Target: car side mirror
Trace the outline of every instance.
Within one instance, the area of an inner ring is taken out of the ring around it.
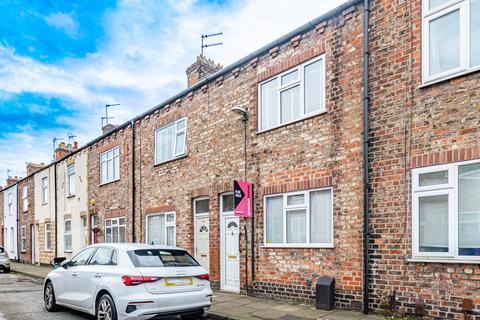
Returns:
[[[71,266],[71,264],[70,260],[63,260],[65,261],[61,262],[60,267],[65,268],[63,269],[68,269],[69,266]]]

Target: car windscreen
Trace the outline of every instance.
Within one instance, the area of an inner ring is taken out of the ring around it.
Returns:
[[[127,251],[129,256],[136,268],[137,267],[174,267],[178,266],[183,267],[190,267],[199,266],[198,262],[184,250],[166,249],[142,249],[140,250]]]

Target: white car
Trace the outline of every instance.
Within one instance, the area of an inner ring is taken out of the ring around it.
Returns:
[[[3,270],[3,272],[8,273],[10,272],[10,259],[9,259],[7,251],[2,247],[0,245],[0,270]]]
[[[149,319],[157,317],[175,316],[179,315],[184,319],[201,319],[211,304],[212,292],[207,271],[183,248],[137,244],[95,244],[85,248],[71,259],[63,262],[59,268],[50,272],[44,280],[44,296],[45,308],[49,311],[54,311],[63,306],[95,315],[98,320],[136,319]]]

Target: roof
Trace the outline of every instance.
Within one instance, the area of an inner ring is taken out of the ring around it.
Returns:
[[[249,63],[252,59],[268,52],[272,48],[278,46],[287,42],[296,35],[304,33],[313,29],[320,23],[341,13],[352,6],[363,2],[363,0],[349,0],[344,3],[325,13],[288,33],[253,52],[211,75],[206,77],[202,80],[178,93],[130,120],[129,120],[92,140],[61,159],[54,161],[37,172],[50,167],[77,153],[82,151],[105,138],[120,130],[125,128],[148,115],[162,109],[178,99],[188,95],[189,93],[199,89],[203,86],[211,82],[215,79]],[[36,172],[18,181],[17,184],[35,174]]]

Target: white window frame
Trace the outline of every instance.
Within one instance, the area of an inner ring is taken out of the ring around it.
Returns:
[[[208,196],[201,196],[193,199],[193,211],[194,217],[202,217],[209,216],[210,210],[207,211],[209,212],[203,213],[198,213],[197,215],[196,210],[197,206],[197,202],[203,200],[208,200],[209,202],[209,207],[210,205],[210,200]]]
[[[81,218],[82,228],[82,243],[84,247],[88,245],[89,240],[88,239],[89,235],[88,228],[88,220],[86,216],[82,216]]]
[[[115,146],[101,153],[99,157],[100,173],[100,185],[107,184],[112,182],[117,181],[120,179],[120,146]],[[103,179],[103,174],[102,163],[103,163],[106,162],[107,164],[107,176],[105,181],[101,180]],[[112,166],[112,177],[108,177],[108,166],[109,160]],[[118,158],[118,168],[115,168],[114,161],[115,158]],[[118,155],[114,155],[114,150],[118,148]],[[104,160],[102,160],[102,157],[105,153],[108,157]],[[110,151],[112,155],[109,158],[109,153]]]
[[[314,58],[287,70],[279,74],[265,80],[259,83],[257,88],[258,96],[258,131],[259,133],[267,131],[300,121],[326,112],[326,69],[325,54]],[[323,73],[321,75],[321,105],[319,110],[305,114],[305,93],[304,84],[305,80],[304,75],[304,71],[305,67],[320,60]],[[276,79],[278,83],[277,94],[277,103],[279,124],[271,127],[262,128],[262,85]],[[300,117],[281,124],[281,93],[300,84],[299,94],[300,108]],[[299,77],[297,81],[281,86],[281,77],[290,73],[298,70]]]
[[[26,245],[27,235],[26,226],[22,226],[21,229],[21,252],[26,252]]]
[[[51,235],[51,229],[50,231],[51,225],[50,223],[45,223],[44,226],[44,251],[48,252],[51,251],[51,243],[49,240]],[[50,246],[48,246],[49,242],[50,242]],[[48,229],[47,227],[48,225]]]
[[[165,237],[165,247],[167,244],[168,235],[167,231],[168,227],[173,227],[174,229],[174,233],[173,246],[176,246],[176,212],[174,211],[171,211],[167,212],[155,213],[146,215],[145,222],[146,228],[146,232],[145,243],[149,245],[148,239],[149,241],[148,234],[148,225],[149,217],[165,215],[165,232],[164,231]],[[169,214],[173,214],[174,220],[173,218],[173,222],[167,222],[167,218],[166,216]]]
[[[459,255],[458,240],[458,190],[458,166],[480,163],[479,159],[470,161],[456,162],[444,165],[438,165],[414,169],[412,171],[412,260],[440,262],[458,262],[467,261],[480,263],[480,256],[465,256]],[[435,196],[437,195],[448,195],[449,201],[448,207],[449,213],[448,219],[449,223],[448,230],[448,243],[449,245],[448,252],[420,252],[419,247],[419,198],[427,196]],[[425,187],[418,187],[419,175],[423,173],[431,173],[448,170],[449,174],[449,179],[448,183]]]
[[[73,228],[71,219],[65,219],[64,222],[64,252],[72,252],[73,250],[73,243],[72,228]],[[67,237],[68,235],[70,238],[70,242],[71,246],[72,247],[68,248],[66,246],[67,241],[65,241]],[[66,226],[67,222],[70,222],[70,229],[67,233],[67,229]]]
[[[154,156],[156,165],[171,161],[182,157],[186,155],[188,151],[187,140],[188,117],[182,117],[173,122],[167,124],[161,127],[154,130],[154,139],[155,145],[154,152],[155,152]],[[158,132],[170,126],[175,126],[175,131],[173,145],[172,143],[173,149],[173,157],[171,158],[159,161],[157,158],[157,136]],[[177,137],[184,132],[184,153],[175,153],[176,148],[177,144]],[[185,125],[183,129],[178,129],[178,123],[183,120],[185,121]]]
[[[91,244],[95,244],[96,243],[95,239],[95,235],[94,228],[98,227],[98,216],[94,214],[90,216],[90,230],[91,230],[90,234],[91,240]]]
[[[107,243],[106,241],[107,229],[111,229],[111,233],[112,241],[108,243],[123,243],[119,241],[120,239],[120,227],[124,227],[124,233],[125,231],[124,238],[126,243],[127,241],[127,237],[126,218],[127,217],[123,216],[121,217],[117,217],[113,218],[105,219],[104,224],[104,228],[105,232],[104,237],[104,242]],[[113,242],[113,231],[114,227],[118,229],[117,236],[118,237],[116,242]],[[124,219],[124,224],[120,224],[120,219]],[[107,226],[107,221],[110,221],[110,226]],[[116,221],[116,225],[111,224],[114,221]]]
[[[22,189],[22,210],[24,213],[28,211],[29,202],[28,201],[28,186],[24,185]]]
[[[429,10],[429,0],[422,0],[422,85],[428,85],[468,73],[480,70],[480,65],[475,66],[471,66],[470,37],[470,0],[451,0],[433,9]],[[430,57],[429,53],[430,35],[430,21],[431,21],[446,15],[459,9],[460,31],[460,66],[456,68],[442,72],[436,75],[430,76]]]
[[[67,176],[67,196],[74,196],[76,193],[76,184],[75,186],[76,180],[76,169],[75,164],[74,164],[67,166],[66,174]],[[72,169],[73,167],[73,171]],[[73,178],[73,182],[72,180]],[[72,187],[73,185],[73,189]]]
[[[44,177],[43,179],[42,177],[42,204],[47,204],[48,202],[48,177]]]
[[[333,239],[334,234],[333,219],[333,205],[334,199],[333,188],[329,187],[330,188],[321,188],[290,192],[287,193],[271,194],[264,196],[263,206],[264,210],[264,228],[263,232],[264,236],[264,247],[279,248],[334,248]],[[310,193],[317,191],[325,191],[330,190],[331,199],[330,216],[330,236],[331,234],[330,242],[324,243],[310,243]],[[267,198],[277,197],[279,196],[283,196],[283,243],[267,243],[266,235],[267,233],[267,216],[266,212],[267,204]],[[294,210],[296,209],[306,209],[306,243],[287,243],[287,211]],[[300,195],[304,195],[305,202],[301,205],[287,205],[287,196]]]
[[[9,216],[11,216],[13,212],[13,198],[12,193],[9,193],[8,196],[8,206]]]

